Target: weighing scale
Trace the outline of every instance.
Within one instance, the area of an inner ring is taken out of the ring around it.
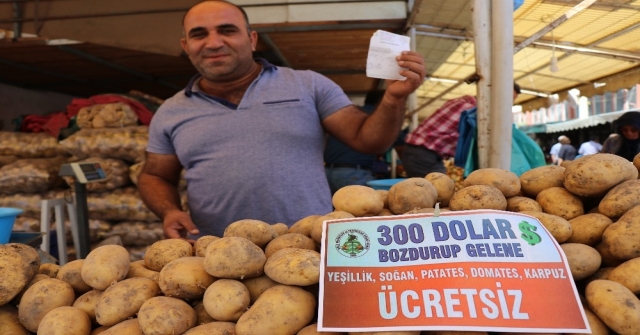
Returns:
[[[78,259],[84,259],[88,255],[90,247],[89,245],[90,239],[89,231],[88,210],[86,184],[92,182],[97,182],[106,180],[106,175],[99,163],[71,163],[62,165],[59,174],[61,176],[69,176],[74,177],[74,181],[75,201],[78,236],[79,243],[77,253]]]

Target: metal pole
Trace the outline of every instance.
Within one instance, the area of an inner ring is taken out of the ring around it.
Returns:
[[[491,62],[492,66],[491,85],[491,113],[489,122],[490,128],[489,167],[510,170],[511,157],[513,89],[513,1],[491,0],[491,22],[492,49]]]
[[[74,184],[77,218],[77,225],[79,241],[78,248],[76,251],[77,259],[85,259],[90,250],[89,242],[90,240],[89,230],[88,213],[87,196],[86,185],[81,183],[76,180]]]
[[[407,31],[407,34],[410,38],[410,47],[411,51],[416,51],[416,29],[412,27]],[[412,111],[416,110],[417,106],[417,95],[415,91],[409,95],[408,100],[408,111]],[[418,113],[412,113],[411,116],[411,121],[409,127],[409,131],[412,131],[416,129],[418,125]]]
[[[479,165],[480,169],[489,167],[489,161],[488,157],[490,141],[489,136],[491,130],[489,126],[490,116],[491,96],[490,92],[491,82],[491,18],[491,2],[484,0],[474,0],[472,5],[474,34],[475,55],[476,65],[476,72],[481,79],[477,82],[477,142]]]

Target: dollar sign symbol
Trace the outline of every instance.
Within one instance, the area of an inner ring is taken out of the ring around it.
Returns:
[[[523,239],[529,244],[533,246],[541,242],[541,237],[536,233],[537,227],[528,223],[527,221],[522,221],[518,226],[521,232],[522,232],[521,237]]]

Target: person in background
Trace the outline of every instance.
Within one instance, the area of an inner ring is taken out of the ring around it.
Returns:
[[[560,166],[563,161],[571,161],[576,158],[577,152],[575,148],[570,144],[571,142],[569,138],[565,136],[560,136],[559,139],[561,145],[560,149],[558,153],[557,165]]]
[[[374,163],[377,159],[378,155],[359,152],[352,149],[347,145],[333,136],[328,135],[324,153],[325,171],[332,195],[342,187],[349,185],[364,185],[375,178],[372,170]],[[384,95],[384,91],[375,90],[368,93],[365,99],[364,104],[361,108],[366,114],[372,114],[376,107]]]
[[[459,136],[459,123],[461,114],[467,110],[476,107],[476,97],[466,95],[446,102],[429,117],[423,121],[415,130],[409,133],[405,139],[405,144],[401,160],[408,177],[423,177],[432,172],[446,173],[443,159],[455,157]],[[514,83],[513,99],[515,100],[521,89],[519,85]]]
[[[557,165],[558,155],[560,148],[562,146],[562,142],[561,144],[560,140],[562,138],[567,136],[561,135],[562,136],[558,137],[558,142],[554,144],[551,148],[549,153],[550,153],[552,164]]]
[[[599,142],[599,137],[596,135],[591,135],[589,141],[583,143],[578,150],[578,154],[581,156],[584,156],[598,153],[602,150],[602,146]]]
[[[150,125],[145,166],[139,178],[138,188],[144,202],[163,222],[163,233],[168,238],[191,238],[201,235],[222,236],[227,225],[242,219],[258,219],[270,224],[283,223],[290,225],[309,215],[323,215],[332,211],[331,195],[323,165],[325,131],[356,150],[367,153],[383,152],[393,143],[403,123],[407,97],[423,82],[426,72],[422,56],[415,52],[404,51],[395,58],[404,81],[388,80],[382,100],[374,112],[368,115],[353,105],[339,86],[318,73],[275,66],[262,59],[253,60],[253,53],[258,43],[258,33],[251,29],[246,13],[241,7],[225,1],[204,1],[190,8],[183,19],[182,48],[199,72],[184,89],[166,101],[154,115]],[[182,168],[186,170],[189,212],[181,207],[177,187]]]
[[[426,119],[414,130],[407,135],[405,139],[405,143],[401,159],[403,167],[408,177],[423,177],[432,172],[446,173],[446,169],[444,165],[443,159],[455,156],[456,147],[458,140],[458,123],[462,112],[476,106],[476,97],[467,95],[447,101],[430,116]]]
[[[640,152],[640,112],[628,112],[623,114],[620,118],[615,121],[616,133],[611,135],[603,144],[601,152],[615,154],[625,158],[630,161],[633,161],[634,157]]]

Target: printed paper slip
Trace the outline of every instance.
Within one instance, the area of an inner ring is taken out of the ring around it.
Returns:
[[[429,214],[335,220],[325,222],[322,251],[318,326],[319,331],[340,331],[345,332],[376,331],[427,330],[588,333],[590,329],[580,302],[566,258],[555,240],[536,218],[517,213],[487,210],[442,213],[438,218]]]
[[[395,57],[401,54],[401,51],[410,51],[410,37],[395,34],[380,30],[377,30],[371,38],[368,54],[366,72],[367,76],[373,78],[397,80],[406,80],[406,78],[398,73],[403,69],[397,65]]]

